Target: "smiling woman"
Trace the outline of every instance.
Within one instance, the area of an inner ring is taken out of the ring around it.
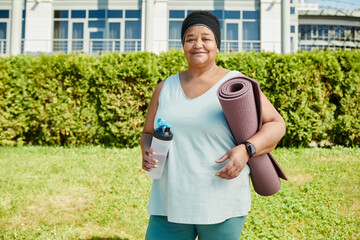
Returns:
[[[272,151],[285,132],[285,125],[282,118],[265,96],[261,93],[263,125],[259,132],[247,140],[256,149],[256,153],[247,151],[244,144],[236,145],[222,109],[217,97],[217,89],[222,83],[231,78],[242,75],[239,71],[231,71],[216,65],[216,56],[219,51],[221,42],[220,23],[216,16],[207,11],[196,11],[189,14],[185,19],[182,25],[181,37],[184,54],[188,63],[188,70],[169,77],[157,86],[151,99],[141,139],[142,157],[142,166],[145,171],[150,171],[157,166],[156,153],[151,149],[152,133],[158,118],[164,118],[172,127],[173,138],[163,175],[160,179],[153,180],[148,212],[151,215],[146,236],[146,240],[173,239],[219,239],[232,240],[239,239],[245,219],[250,209],[251,202],[249,174],[250,170],[247,164],[249,157],[266,153]]]
[[[202,64],[202,66],[206,67],[211,66],[211,63],[215,62],[216,55],[218,51],[216,41],[214,35],[208,27],[202,26],[196,26],[189,27],[189,29],[186,33],[184,43],[184,53],[189,65],[189,67],[193,65],[197,66]]]

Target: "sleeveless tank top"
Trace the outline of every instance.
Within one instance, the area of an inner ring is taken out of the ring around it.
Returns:
[[[214,224],[222,222],[229,218],[247,215],[251,207],[250,170],[247,164],[238,177],[230,180],[222,179],[214,175],[225,166],[228,160],[223,163],[214,162],[236,145],[217,97],[217,89],[224,81],[239,74],[239,71],[232,71],[227,74],[205,93],[193,99],[189,99],[184,93],[180,83],[179,74],[174,75],[166,79],[159,96],[157,113],[154,122],[154,127],[157,127],[157,119],[162,118],[172,126],[173,137],[163,175],[159,180],[153,180],[148,209],[150,215],[167,216],[169,222],[188,224]]]

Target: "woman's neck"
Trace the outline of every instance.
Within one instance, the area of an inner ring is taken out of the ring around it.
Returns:
[[[201,67],[196,66],[196,67],[189,66],[188,70],[186,71],[186,75],[188,79],[196,78],[203,75],[210,75],[215,73],[219,67],[214,63],[214,64],[209,66]]]

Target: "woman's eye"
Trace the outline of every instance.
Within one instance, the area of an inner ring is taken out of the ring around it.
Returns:
[[[186,41],[188,42],[195,41],[195,39],[187,39]]]

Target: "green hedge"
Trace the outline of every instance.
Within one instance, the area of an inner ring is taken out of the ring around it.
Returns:
[[[149,101],[156,84],[167,77],[186,69],[187,64],[182,52],[172,50],[158,55],[144,52],[123,54],[109,53],[101,57],[73,54],[69,55],[59,54],[51,56],[43,55],[37,57],[29,55],[0,58],[0,145],[20,145],[25,144],[48,145],[69,145],[100,144],[119,147],[132,147],[138,144]],[[258,80],[263,91],[285,119],[287,126],[287,133],[280,143],[281,146],[305,146],[312,141],[320,142],[324,141],[347,146],[360,145],[360,51],[315,51],[313,52],[300,52],[286,55],[271,53],[244,52],[238,53],[220,53],[217,58],[218,65],[232,70],[238,70],[248,76]]]

